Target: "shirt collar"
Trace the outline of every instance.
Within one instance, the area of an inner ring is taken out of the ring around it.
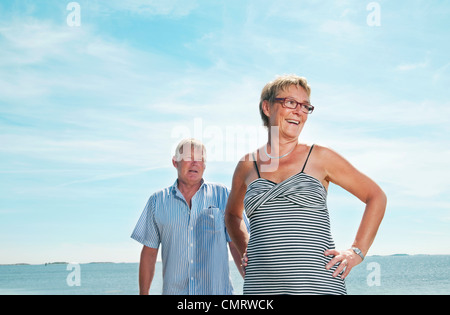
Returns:
[[[171,193],[175,195],[178,191],[181,195],[181,193],[178,188],[178,179],[176,179],[174,183],[170,188]],[[205,182],[203,178],[201,180],[201,185],[198,190],[199,191],[205,186]]]

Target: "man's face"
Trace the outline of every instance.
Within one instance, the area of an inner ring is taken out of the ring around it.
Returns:
[[[178,175],[178,179],[187,184],[195,184],[199,183],[202,179],[203,175],[206,165],[202,153],[202,148],[198,149],[192,148],[189,153],[189,149],[182,152],[180,162],[173,158],[173,164],[175,168],[177,168]]]

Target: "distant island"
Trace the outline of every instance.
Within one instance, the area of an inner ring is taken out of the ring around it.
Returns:
[[[51,265],[66,264],[70,264],[67,262],[49,262],[44,264],[45,266],[47,265]]]
[[[45,265],[43,266],[52,265],[63,265],[72,264],[74,263],[66,262],[47,262],[45,263],[39,263],[35,264],[25,263],[18,263],[4,264],[0,264],[0,266],[18,266],[25,265],[23,266],[36,265]],[[97,262],[79,263],[82,264],[115,264],[115,262],[108,262],[104,261],[106,262]]]

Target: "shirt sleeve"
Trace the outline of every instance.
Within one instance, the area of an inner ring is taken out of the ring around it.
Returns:
[[[148,247],[153,248],[158,248],[160,244],[160,235],[158,227],[156,221],[155,217],[156,213],[156,196],[152,195],[149,199],[141,215],[131,236],[131,238]]]

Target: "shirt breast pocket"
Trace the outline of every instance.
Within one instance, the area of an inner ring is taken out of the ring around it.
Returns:
[[[203,209],[199,217],[197,225],[199,229],[206,231],[204,232],[216,233],[224,230],[224,216],[222,212],[219,208],[209,207],[210,208]]]

